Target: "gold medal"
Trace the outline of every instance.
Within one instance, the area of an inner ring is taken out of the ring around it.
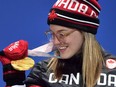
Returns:
[[[15,60],[16,61],[11,61],[11,66],[12,64],[13,68],[20,71],[24,71],[28,70],[33,67],[35,63],[34,60],[28,57],[23,58],[25,59]]]

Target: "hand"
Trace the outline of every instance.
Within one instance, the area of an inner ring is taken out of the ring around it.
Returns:
[[[13,43],[10,44],[10,45],[3,49],[3,51],[1,51],[1,54],[6,56],[8,59],[12,60],[16,60],[21,59],[27,56],[28,48],[28,42],[23,40],[18,40],[20,41],[17,41]]]
[[[17,41],[13,43],[12,43],[1,51],[0,54],[0,60],[3,66],[3,79],[6,83],[7,86],[11,86],[17,84],[23,84],[23,80],[24,81],[26,76],[25,75],[25,71],[20,71],[16,70],[12,67],[11,62],[12,60],[16,60],[24,58],[27,56],[28,46],[28,42],[27,42],[23,40],[18,40],[20,41]]]

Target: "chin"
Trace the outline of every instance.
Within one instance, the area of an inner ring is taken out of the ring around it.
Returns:
[[[69,59],[74,55],[60,55],[61,57],[61,59]]]

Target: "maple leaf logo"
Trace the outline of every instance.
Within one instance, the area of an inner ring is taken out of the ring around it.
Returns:
[[[54,20],[57,16],[57,15],[53,9],[50,13],[50,16],[49,14],[48,18],[50,21]]]
[[[107,68],[112,69],[116,68],[116,60],[112,59],[108,59],[107,58],[106,63]]]

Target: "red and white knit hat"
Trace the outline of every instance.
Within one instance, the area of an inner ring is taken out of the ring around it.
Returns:
[[[57,0],[57,2],[55,3],[50,11],[50,13],[48,15],[48,24],[54,24],[63,26],[67,27],[74,28],[85,31],[90,33],[95,34],[97,33],[97,30],[99,26],[99,21],[98,17],[101,9],[99,3],[98,5],[98,0]]]

